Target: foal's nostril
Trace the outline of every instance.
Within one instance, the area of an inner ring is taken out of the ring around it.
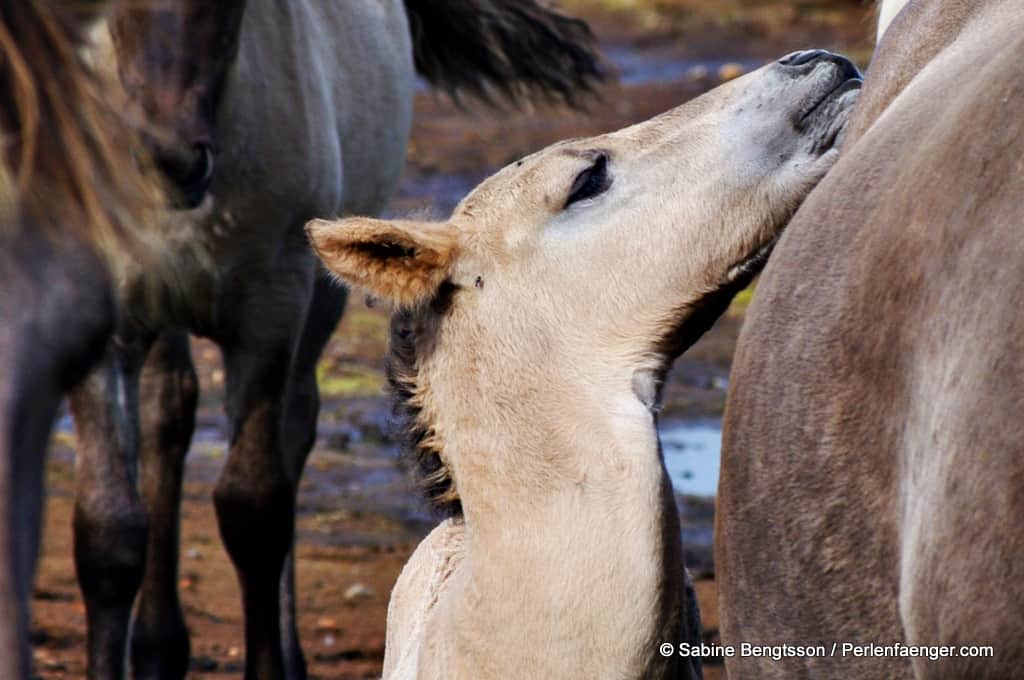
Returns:
[[[806,74],[813,70],[816,65],[823,62],[834,64],[843,79],[860,78],[861,74],[855,65],[848,59],[842,56],[825,50],[815,49],[795,52],[788,54],[777,61],[779,65],[800,70],[795,72],[801,75]]]
[[[833,59],[837,56],[825,50],[817,49],[812,50],[805,50],[793,52],[779,59],[778,63],[785,66],[798,66],[819,60],[831,58]]]

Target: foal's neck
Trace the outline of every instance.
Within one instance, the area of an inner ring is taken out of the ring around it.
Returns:
[[[507,438],[493,432],[485,441],[503,448],[481,449],[467,441],[452,442],[458,453],[457,480],[466,519],[466,553],[459,585],[453,592],[448,624],[457,629],[458,658],[531,670],[541,677],[648,677],[659,660],[650,658],[659,641],[679,638],[682,618],[683,561],[675,499],[661,460],[653,414],[631,391],[585,396],[575,389],[572,402],[556,396],[522,411],[533,416],[508,428]]]

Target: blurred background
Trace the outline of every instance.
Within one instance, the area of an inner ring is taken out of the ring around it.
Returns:
[[[444,217],[471,188],[493,171],[558,139],[597,134],[643,120],[793,50],[819,46],[841,52],[865,68],[873,46],[874,4],[853,0],[559,0],[558,7],[589,22],[600,42],[612,76],[586,111],[495,111],[474,106],[461,107],[422,86],[415,103],[415,118],[406,172],[387,214]],[[389,428],[390,410],[383,371],[388,315],[355,295],[318,368],[323,403],[318,440],[300,489],[297,550],[301,627],[311,678],[379,678],[384,646],[384,627],[388,595],[404,561],[434,523],[397,465],[398,451]],[[184,493],[180,590],[192,639],[192,678],[241,678],[243,649],[240,603],[234,572],[218,538],[210,495],[227,449],[226,423],[221,408],[224,376],[218,351],[210,342],[194,340],[193,351],[201,379],[201,403]],[[674,366],[666,391],[661,430],[666,460],[677,491],[688,564],[696,580],[708,640],[717,640],[712,533],[721,421],[733,349],[751,291],[741,293],[725,317]],[[85,618],[72,563],[70,520],[74,479],[74,436],[69,416],[59,421],[49,465],[47,525],[33,605],[36,670],[40,678],[83,677],[85,667]],[[706,678],[724,677],[720,666],[706,668]]]

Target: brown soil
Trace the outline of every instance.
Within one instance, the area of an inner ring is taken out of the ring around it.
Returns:
[[[385,621],[388,595],[401,568],[416,546],[414,537],[368,543],[344,543],[325,545],[307,536],[298,546],[300,630],[312,678],[354,679],[379,677],[384,650]],[[188,677],[192,680],[242,677],[244,648],[239,593],[232,566],[219,542],[212,505],[208,500],[212,484],[191,482],[186,485],[186,500],[183,507],[182,560],[179,586],[187,623],[192,634],[192,669]],[[50,467],[50,488],[42,560],[33,602],[33,636],[37,676],[44,678],[81,678],[85,672],[85,612],[75,579],[71,553],[72,471],[67,463],[56,463]],[[300,532],[334,531],[338,533],[393,534],[394,528],[388,519],[369,513],[326,513],[300,522]],[[705,578],[696,583],[708,639],[717,640],[716,592],[713,579]],[[366,595],[346,600],[345,592],[357,584],[369,589]],[[719,668],[711,667],[705,676],[711,680],[721,677]]]
[[[301,633],[313,678],[363,678],[378,676],[383,656],[386,601],[400,568],[430,524],[402,476],[393,474],[393,446],[387,441],[382,365],[386,320],[382,312],[355,300],[325,354],[320,381],[325,395],[320,438],[300,494],[298,562]],[[464,110],[433,94],[419,94],[406,178],[390,212],[394,215],[417,211],[443,216],[466,189],[495,168],[556,140],[615,129],[673,107],[718,83],[717,71],[697,69],[670,80],[607,85],[587,112],[496,112],[473,106]],[[656,61],[705,59],[749,63],[812,45],[839,48],[864,61],[870,49],[870,9],[856,0],[565,0],[562,5],[591,20],[604,46]],[[241,677],[244,651],[238,588],[230,562],[221,546],[209,496],[223,457],[223,418],[219,411],[224,377],[215,347],[199,340],[194,347],[203,393],[198,421],[201,431],[213,434],[205,444],[197,443],[190,458],[184,505],[180,588],[192,639],[192,679]],[[37,676],[47,679],[81,677],[84,673],[85,621],[71,557],[72,435],[58,431],[48,470],[48,498],[44,541],[33,604],[33,632]],[[746,296],[676,365],[666,393],[667,417],[720,416],[725,396],[724,386]],[[716,590],[707,556],[689,558],[702,563],[698,593],[709,638],[717,636]],[[684,504],[683,521],[710,522],[714,505],[707,501]],[[725,676],[720,666],[710,666],[705,675],[712,680]],[[364,595],[346,599],[345,592],[357,584]],[[370,485],[367,469],[384,480]]]

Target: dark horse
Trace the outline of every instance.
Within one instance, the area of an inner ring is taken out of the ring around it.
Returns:
[[[0,3],[0,137],[4,141],[0,159],[0,679],[30,678],[28,634],[29,598],[39,542],[45,448],[62,395],[84,377],[100,358],[115,323],[116,309],[112,280],[127,259],[143,252],[141,199],[149,192],[123,139],[127,129],[105,104],[96,79],[79,55],[84,29],[103,3],[68,3],[57,0],[5,0]]]
[[[241,1],[172,0],[154,8],[128,8],[109,19],[110,50],[126,95],[126,108],[145,123],[143,136],[179,207],[162,215],[174,239],[174,286],[163,293],[155,313],[136,303],[134,286],[127,284],[128,312],[101,366],[71,397],[78,437],[78,487],[74,517],[76,565],[87,609],[89,678],[121,678],[129,639],[133,671],[138,678],[182,678],[188,669],[189,643],[176,590],[181,473],[193,430],[197,388],[186,332],[211,337],[223,351],[231,450],[213,495],[221,536],[238,572],[245,610],[246,678],[302,678],[306,673],[295,624],[293,537],[295,495],[304,462],[313,443],[319,404],[314,367],[345,306],[312,254],[302,227],[311,217],[380,211],[392,193],[403,165],[410,125],[415,70],[450,91],[518,101],[531,96],[572,102],[599,77],[597,58],[587,26],[526,0]]]

